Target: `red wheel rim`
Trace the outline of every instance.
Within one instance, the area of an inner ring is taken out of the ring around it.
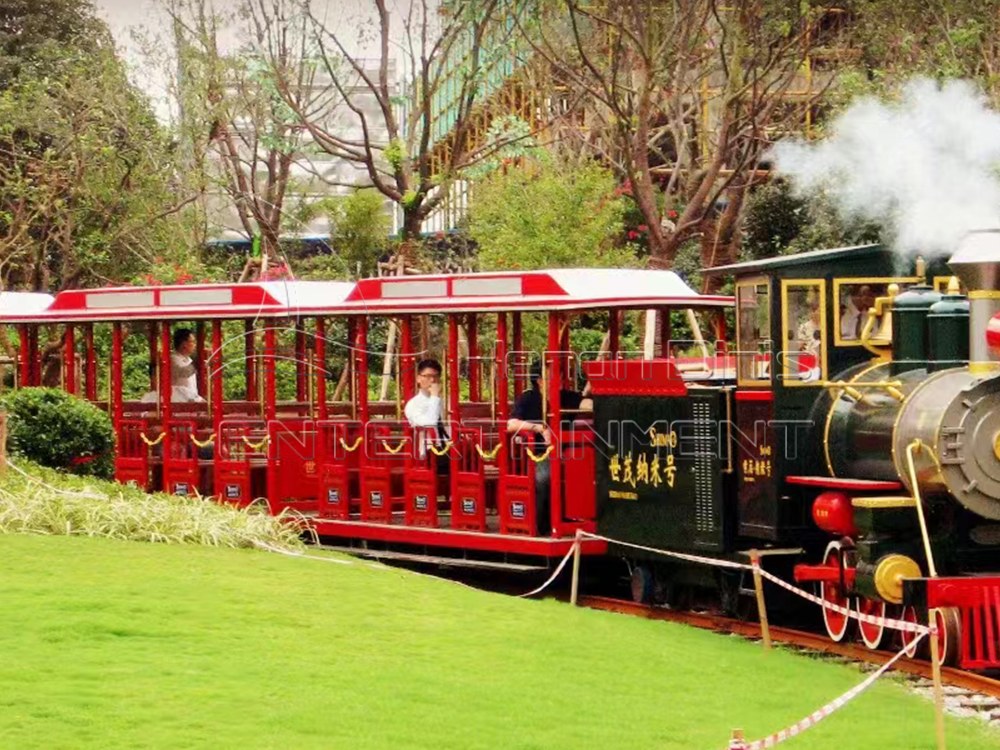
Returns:
[[[848,615],[823,607],[823,620],[829,636],[835,643],[843,640],[846,634],[850,619]],[[842,594],[838,585],[820,582],[820,597],[830,603],[845,608],[849,608],[849,599]],[[824,564],[835,568],[838,564],[838,557],[839,543],[833,542],[828,546]]]
[[[907,631],[900,631],[900,640],[906,656],[912,658],[916,656],[917,650],[916,642],[918,637],[918,633]],[[901,620],[908,623],[918,624],[917,612],[914,606],[908,606],[903,608],[900,617]]]
[[[873,650],[880,647],[885,631],[885,624],[877,624],[859,621],[859,629],[861,637],[866,646]],[[875,600],[859,596],[857,604],[857,611],[861,614],[884,618],[886,613],[886,602],[879,600]]]
[[[953,634],[949,630],[951,624],[948,617],[941,610],[935,609],[934,612],[935,623],[938,630],[937,634],[939,655],[940,664],[946,664],[951,655],[949,650],[950,642]]]

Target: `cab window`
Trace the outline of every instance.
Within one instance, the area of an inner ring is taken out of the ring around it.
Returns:
[[[782,379],[784,385],[820,384],[826,378],[825,290],[823,280],[782,281]]]
[[[834,332],[834,341],[837,346],[861,346],[861,333],[867,319],[868,311],[874,304],[878,297],[887,296],[889,284],[899,284],[901,292],[908,286],[921,282],[918,277],[882,278],[844,278],[834,280],[834,302],[837,306],[836,310]]]
[[[770,335],[770,282],[764,278],[739,281],[736,286],[737,308],[737,340],[738,344],[737,367],[737,380],[739,384],[769,384],[771,348]]]

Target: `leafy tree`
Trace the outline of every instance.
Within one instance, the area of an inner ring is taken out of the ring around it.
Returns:
[[[335,251],[350,273],[357,273],[360,268],[360,276],[368,276],[377,274],[377,261],[386,252],[387,238],[391,230],[391,223],[386,211],[384,196],[372,189],[360,189],[347,196],[333,199],[329,214]]]
[[[723,263],[735,256],[742,206],[768,141],[767,132],[797,121],[814,100],[813,93],[789,98],[809,50],[819,39],[812,26],[826,11],[807,2],[682,0],[658,3],[582,2],[575,0],[519,0],[518,25],[537,57],[546,63],[579,101],[588,127],[577,136],[579,148],[598,157],[611,166],[643,214],[648,231],[649,265],[671,268],[681,247],[692,237],[700,238],[704,265]],[[671,209],[679,211],[675,222],[663,214]]]
[[[855,0],[848,5],[852,20],[851,32],[856,46],[862,53],[852,66],[843,65],[841,90],[846,97],[856,93],[880,93],[920,74],[938,78],[966,78],[975,80],[995,104],[1000,104],[1000,47],[995,43],[1000,34],[1000,14],[995,0],[895,0],[889,3],[878,0]]]
[[[881,241],[881,228],[873,223],[845,220],[820,193],[805,199],[794,196],[786,180],[776,180],[756,189],[748,200],[744,220],[742,254],[749,258],[761,258],[807,251],[827,247],[847,246]]]
[[[470,207],[470,233],[479,246],[479,262],[484,269],[522,269],[572,267],[615,267],[636,265],[634,247],[621,244],[625,206],[624,199],[615,193],[616,181],[611,172],[594,163],[571,165],[544,160],[534,168],[512,169],[494,174],[476,185]]]
[[[468,170],[532,135],[518,124],[506,122],[495,128],[487,107],[491,85],[512,55],[513,30],[503,13],[504,0],[444,0],[435,4],[414,0],[391,5],[384,0],[371,0],[356,23],[328,24],[310,10],[311,30],[318,48],[324,74],[332,81],[340,97],[339,113],[308,111],[296,97],[298,85],[294,78],[272,66],[283,98],[312,138],[315,148],[328,155],[354,163],[365,172],[369,184],[400,208],[402,215],[401,237],[404,242],[415,241],[425,220],[446,200],[455,184]],[[360,42],[376,50],[359,55],[350,34],[357,29]],[[481,138],[478,131],[490,128],[488,137]],[[338,184],[335,178],[323,178],[330,184]]]
[[[315,78],[317,70],[307,37],[306,18],[293,0],[240,0],[232,14],[219,14],[207,0],[163,0],[173,22],[173,38],[177,59],[172,65],[173,91],[180,113],[179,132],[190,174],[203,196],[202,209],[206,215],[222,215],[231,208],[246,239],[260,238],[260,259],[248,258],[240,279],[269,276],[269,264],[277,260],[283,267],[280,239],[284,230],[299,230],[308,211],[307,187],[293,179],[293,166],[302,162],[305,131],[299,125],[296,111],[315,116],[335,109],[337,96],[331,84],[318,85]],[[244,41],[235,53],[223,53],[219,43],[220,29],[232,24]],[[283,99],[278,90],[278,81],[286,82]]]
[[[51,291],[76,286],[126,282],[157,257],[184,258],[190,250],[177,240],[176,226],[188,201],[178,197],[169,141],[157,122],[145,97],[129,84],[123,65],[108,48],[92,54],[79,53],[64,60],[59,74],[38,78],[23,75],[0,95],[0,283],[3,287]]]
[[[7,89],[22,76],[41,78],[57,73],[63,61],[81,52],[92,54],[112,46],[111,35],[106,25],[95,16],[93,3],[87,0],[5,0],[0,5],[0,91]]]

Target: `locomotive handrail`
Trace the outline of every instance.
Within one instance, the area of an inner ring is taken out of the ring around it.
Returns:
[[[926,522],[922,506],[913,456],[915,450],[920,450],[927,448],[933,460],[940,466],[932,449],[917,438],[912,441],[906,448],[907,466],[920,526],[923,545],[928,565],[929,576],[936,579],[937,575]]]
[[[821,384],[827,388],[832,390],[843,389],[856,400],[861,400],[864,396],[856,389],[861,388],[881,388],[886,390],[894,399],[901,401],[905,399],[905,395],[900,389],[903,385],[901,381],[880,381],[858,382],[851,382],[840,380],[838,381],[825,381]]]

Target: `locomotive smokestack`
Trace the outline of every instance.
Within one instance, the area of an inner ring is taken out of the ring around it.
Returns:
[[[969,334],[969,367],[974,374],[983,375],[1000,369],[1000,357],[991,351],[986,338],[987,327],[991,317],[1000,310],[1000,228],[971,231],[965,236],[949,262],[949,266],[966,287],[970,305]]]

